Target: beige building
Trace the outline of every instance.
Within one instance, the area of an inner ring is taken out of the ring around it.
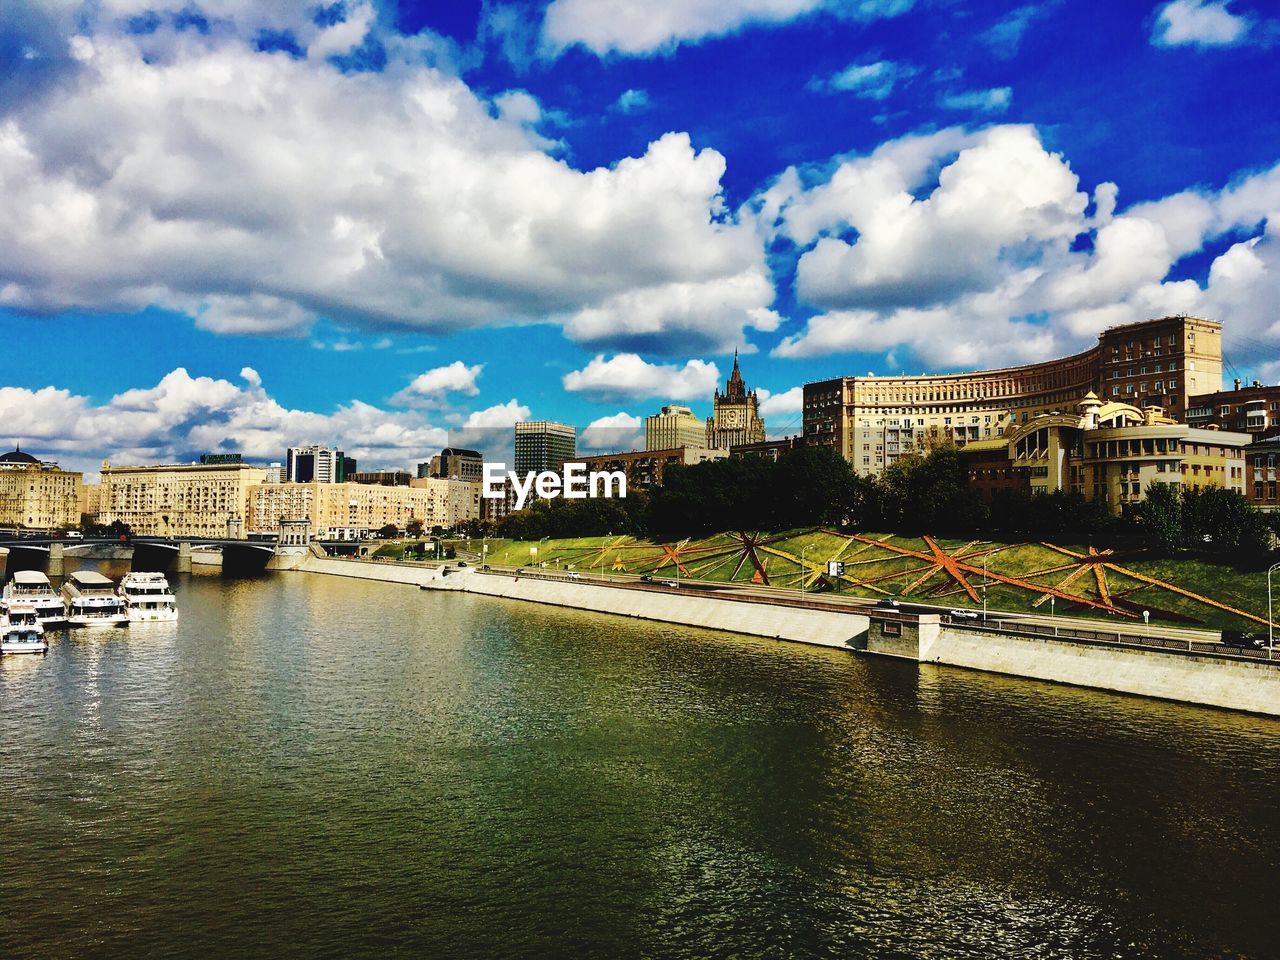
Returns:
[[[804,385],[804,443],[833,445],[861,475],[876,475],[900,457],[926,451],[935,444],[951,440],[960,445],[1005,436],[1039,416],[1070,411],[1082,395],[1093,391],[1103,400],[1141,408],[1158,407],[1176,421],[1185,418],[1189,397],[1220,390],[1222,370],[1220,323],[1189,317],[1168,317],[1107,329],[1093,348],[1069,357],[1026,366],[955,374],[890,377],[844,377]]]
[[[1140,502],[1153,482],[1196,488],[1214,486],[1244,494],[1246,479],[1246,447],[1251,441],[1249,434],[1191,427],[1165,416],[1159,407],[1140,408],[1119,402],[1105,402],[1092,392],[1074,405],[1075,412],[1040,415],[1002,438],[975,441],[965,446],[970,483],[988,498],[999,489],[1017,489],[1035,494],[1063,490],[1082,494],[1088,500],[1105,502],[1117,514],[1126,505]]]
[[[736,350],[733,368],[723,393],[717,388],[713,398],[713,415],[706,420],[705,434],[702,445],[708,448],[726,450],[730,447],[764,442],[766,438],[765,425],[758,412],[758,398],[755,390],[748,390],[740,371],[738,355]]]
[[[107,524],[117,521],[127,524],[137,536],[239,538],[244,536],[250,489],[267,481],[267,469],[241,463],[138,466],[113,466],[104,461],[99,496],[99,522]]]
[[[63,471],[54,463],[42,462],[19,449],[0,455],[0,525],[32,529],[49,530],[80,525],[83,476],[80,472]]]
[[[411,520],[420,520],[429,531],[432,527],[451,527],[480,516],[480,484],[461,481],[418,477],[408,486],[379,486],[348,483],[260,484],[249,491],[248,530],[256,534],[270,534],[280,531],[282,521],[309,521],[312,536],[324,540],[350,540],[363,539],[390,525],[403,531]]]
[[[689,407],[680,405],[667,405],[662,408],[660,413],[645,418],[645,451],[655,451],[672,449],[680,447],[700,447],[706,444],[706,427],[704,421],[695,416]]]

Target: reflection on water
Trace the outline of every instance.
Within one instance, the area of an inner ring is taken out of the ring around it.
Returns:
[[[54,631],[49,657],[0,660],[0,897],[0,956],[588,956],[1271,957],[1280,938],[1272,892],[1280,871],[1280,722],[954,670],[853,658],[847,654],[482,598],[433,594],[401,586],[286,574],[242,581],[203,575],[176,577],[180,620],[107,631]]]

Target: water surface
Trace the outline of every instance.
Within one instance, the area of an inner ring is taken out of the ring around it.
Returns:
[[[0,957],[1125,957],[1278,956],[1280,857],[1280,722],[1196,708],[506,601],[317,576],[282,574],[254,580],[178,577],[180,622],[54,634],[49,657],[0,660]]]

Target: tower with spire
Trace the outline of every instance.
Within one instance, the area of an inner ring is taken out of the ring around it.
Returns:
[[[758,412],[758,398],[755,390],[748,390],[740,369],[738,351],[735,350],[733,368],[724,391],[716,390],[713,400],[713,415],[706,421],[706,441],[708,447],[725,449],[742,444],[762,442],[766,439],[765,425]]]

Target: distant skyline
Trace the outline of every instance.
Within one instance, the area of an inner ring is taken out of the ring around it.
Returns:
[[[1011,3],[937,0],[554,0],[550,3],[234,0],[8,0],[0,11],[0,432],[34,453],[92,473],[100,462],[174,461],[221,449],[279,461],[287,444],[336,443],[366,467],[405,466],[439,451],[453,431],[505,430],[522,417],[567,421],[589,436],[641,435],[643,417],[674,401],[705,417],[738,349],[772,436],[800,431],[800,383],[842,374],[943,372],[1044,360],[1086,348],[1105,326],[1183,311],[1224,322],[1225,378],[1280,380],[1280,11],[1260,0]]]

